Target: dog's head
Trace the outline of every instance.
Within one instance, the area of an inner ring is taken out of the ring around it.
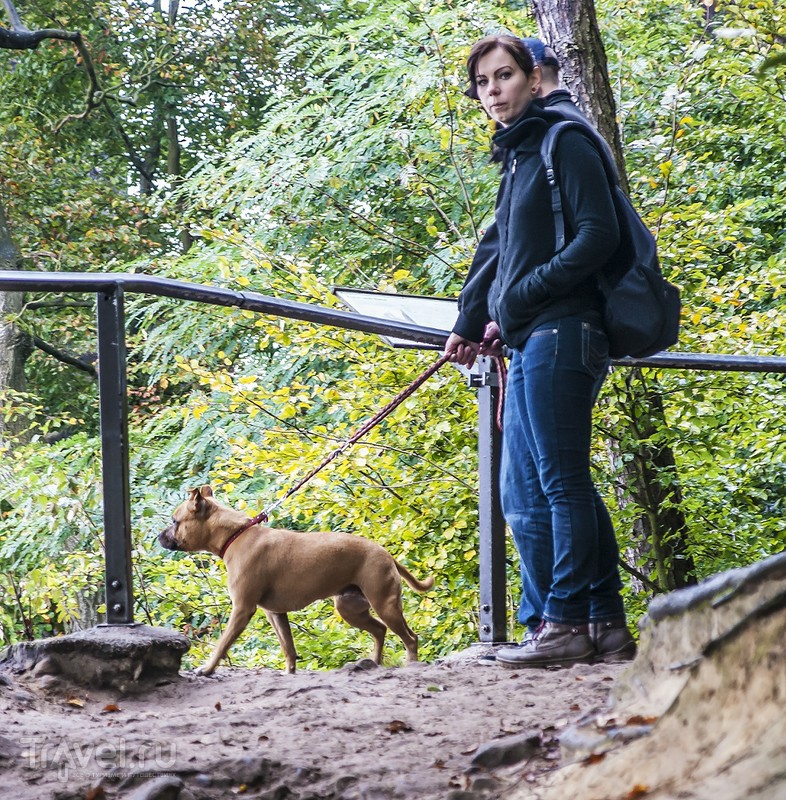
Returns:
[[[174,511],[171,524],[158,535],[158,541],[163,547],[170,550],[191,552],[210,549],[213,527],[210,522],[215,512],[223,508],[214,498],[211,486],[205,485],[200,488],[190,489],[188,499],[179,505]]]

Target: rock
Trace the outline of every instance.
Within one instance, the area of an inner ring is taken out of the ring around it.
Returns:
[[[481,745],[472,757],[471,763],[473,767],[481,767],[487,769],[492,769],[496,767],[514,764],[531,757],[537,753],[541,746],[540,733],[526,733],[524,734],[497,739]]]
[[[605,733],[589,727],[577,726],[568,728],[558,737],[560,745],[562,758],[567,762],[584,760],[592,755],[601,753],[608,749],[612,746]]]
[[[184,786],[183,782],[179,777],[166,775],[168,776],[161,776],[145,783],[136,789],[133,793],[128,796],[127,800],[180,800],[181,790]]]
[[[784,665],[786,661],[786,552],[747,568],[732,570],[696,586],[653,601],[643,624],[642,641],[636,658],[621,676],[612,694],[612,705],[603,713],[582,721],[578,729],[565,731],[559,740],[568,757],[585,759],[553,772],[537,796],[543,800],[562,800],[576,796],[586,800],[619,800],[645,794],[655,800],[671,799],[677,786],[680,795],[700,800],[735,798],[758,800],[786,797],[786,773],[783,768],[786,734]],[[530,795],[524,791],[511,793],[510,800],[528,800]]]
[[[56,660],[50,656],[45,656],[36,663],[32,671],[33,677],[38,677],[56,675],[60,674],[61,670]]]
[[[62,687],[62,682],[58,675],[44,675],[36,681],[40,687],[46,691],[50,691],[58,689]]]
[[[490,792],[496,788],[496,783],[493,778],[487,775],[483,775],[473,778],[470,789],[471,791],[476,793],[481,792]]]
[[[242,758],[231,760],[223,764],[223,772],[234,782],[251,786],[264,784],[269,782],[280,765],[266,758],[246,756]]]
[[[21,753],[21,747],[13,740],[4,736],[0,735],[0,764],[4,761],[11,761],[16,759]]]
[[[351,673],[363,672],[377,669],[379,665],[372,659],[369,658],[365,658],[358,661],[346,664],[337,671]]]
[[[94,688],[113,688],[125,692],[141,691],[159,680],[178,677],[181,657],[191,647],[187,637],[173,631],[143,625],[119,626],[99,626],[63,636],[11,645],[0,653],[0,669],[20,673],[32,671],[35,677],[59,674],[77,684]]]
[[[346,775],[339,778],[335,781],[335,786],[336,792],[340,794],[344,792],[348,787],[358,782],[358,778],[353,775]]]

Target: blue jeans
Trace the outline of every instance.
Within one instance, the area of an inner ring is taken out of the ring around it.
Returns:
[[[590,450],[592,430],[592,409],[609,367],[607,335],[580,317],[567,317],[537,327],[521,349],[512,354],[505,397],[501,482],[502,507],[520,556],[522,587],[519,621],[533,629],[543,620],[582,625],[590,620],[600,622],[624,616],[618,565],[619,551],[609,514],[590,477]]]

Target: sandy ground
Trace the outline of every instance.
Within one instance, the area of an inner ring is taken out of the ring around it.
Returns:
[[[40,679],[0,675],[0,797],[15,799],[175,798],[179,800],[234,797],[361,800],[501,797],[528,784],[534,789],[561,763],[557,734],[576,718],[605,706],[612,684],[626,665],[581,665],[565,670],[509,670],[477,663],[477,647],[436,663],[386,669],[364,660],[330,672],[305,671],[291,676],[272,670],[219,669],[212,678],[183,673],[180,679],[135,696],[73,688],[50,676]],[[483,743],[523,734],[530,739],[531,755],[514,765],[489,769],[473,766],[473,758]]]

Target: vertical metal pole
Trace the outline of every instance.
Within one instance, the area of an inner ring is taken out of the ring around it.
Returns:
[[[502,438],[496,424],[496,409],[499,393],[498,376],[492,359],[480,358],[478,362],[480,374],[473,376],[473,384],[478,387],[479,446],[479,520],[480,642],[503,642],[507,640],[506,573],[506,555],[505,524],[502,512],[499,487],[499,474]]]
[[[131,540],[126,375],[126,353],[123,290],[119,285],[112,290],[97,295],[98,348],[99,383],[105,541],[106,625],[133,624],[133,595],[131,561]]]

